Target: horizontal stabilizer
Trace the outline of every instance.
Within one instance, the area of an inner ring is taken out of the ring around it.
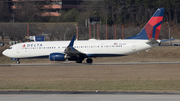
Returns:
[[[177,40],[175,39],[167,39],[165,40],[161,40],[161,42],[171,41],[172,40]]]
[[[155,44],[160,43],[155,39],[153,38],[149,40],[145,43],[150,44]]]

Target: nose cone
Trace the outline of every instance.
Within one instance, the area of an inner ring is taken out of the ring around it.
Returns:
[[[7,50],[5,50],[1,53],[4,55],[8,57],[9,57],[8,54]]]

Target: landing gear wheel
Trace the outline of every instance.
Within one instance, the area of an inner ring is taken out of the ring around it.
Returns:
[[[17,61],[17,64],[20,64],[20,61]]]
[[[77,63],[82,63],[82,60],[81,59],[77,59],[76,62]]]
[[[85,61],[88,63],[92,63],[94,61],[90,58],[89,58]]]

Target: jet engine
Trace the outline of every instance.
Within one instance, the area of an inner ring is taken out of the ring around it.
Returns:
[[[52,61],[65,61],[66,60],[65,55],[66,54],[58,53],[52,53],[49,55],[49,59]]]

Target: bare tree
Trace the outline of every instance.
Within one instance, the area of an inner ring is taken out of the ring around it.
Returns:
[[[8,3],[0,2],[0,21],[5,22],[10,21],[11,18],[11,14],[9,6],[6,4]]]
[[[89,2],[85,2],[81,4],[80,12],[78,22],[79,24],[83,24],[84,26],[85,22],[85,19],[89,19],[91,17],[103,17],[104,19],[104,15],[102,15],[101,10],[102,12],[101,7],[102,7],[101,3],[103,2],[99,1],[92,1],[94,2],[90,1]]]
[[[41,23],[32,23],[30,24],[29,25],[29,35],[32,36],[40,36],[42,33],[40,25],[41,27]]]
[[[129,26],[129,27],[124,28],[124,37],[127,38],[131,37],[138,34],[138,32],[139,34],[142,28],[140,27]]]
[[[18,4],[16,5],[16,9],[14,11],[15,17],[17,21],[22,21],[20,22],[25,21],[32,21],[30,22],[40,20],[41,13],[38,7],[32,3],[28,3],[24,2],[26,3]]]
[[[9,23],[11,24],[7,23],[5,24],[0,24],[1,28],[1,32],[5,34],[5,36],[9,37],[11,40],[15,41],[16,40],[20,40],[21,41],[25,38],[26,34],[27,31],[25,30],[27,30],[25,24],[17,24]]]

